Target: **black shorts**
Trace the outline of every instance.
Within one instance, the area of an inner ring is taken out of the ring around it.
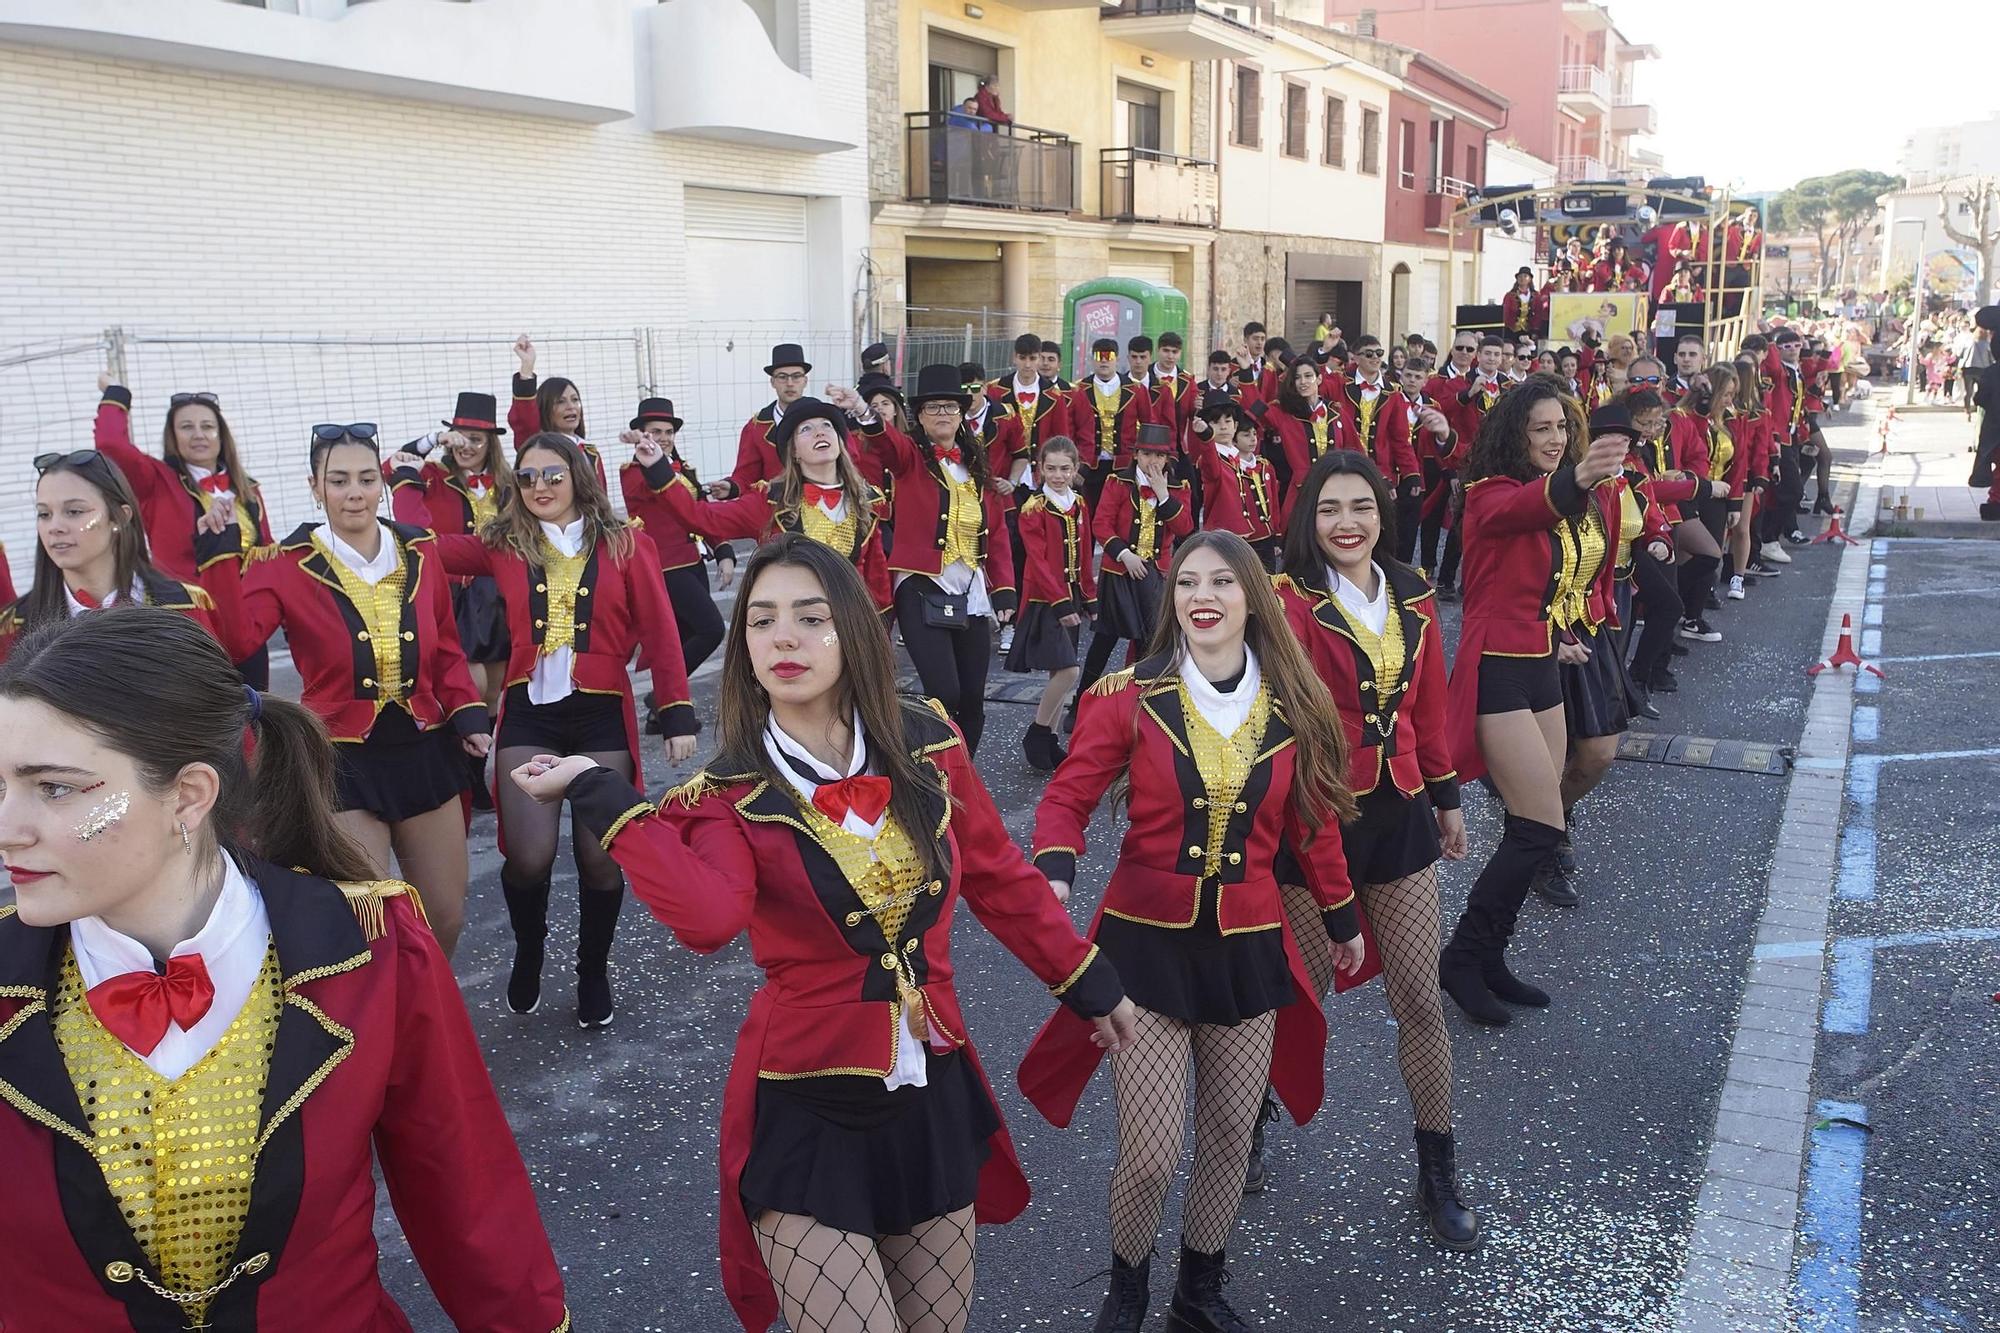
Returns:
[[[1376,790],[1358,798],[1360,813],[1356,820],[1341,826],[1342,847],[1351,884],[1385,884],[1418,872],[1439,860],[1442,850],[1428,793],[1405,796],[1385,777]]]
[[[1563,703],[1562,687],[1555,656],[1552,651],[1541,657],[1519,657],[1490,654],[1481,655],[1478,665],[1477,692],[1477,712],[1483,715],[1523,710],[1540,712]]]
[[[624,719],[624,702],[620,696],[576,691],[555,703],[539,705],[530,702],[527,684],[515,684],[506,690],[495,748],[529,747],[539,752],[562,756],[580,753],[627,752],[631,747]]]
[[[421,731],[405,708],[393,705],[383,709],[366,740],[334,744],[337,808],[366,812],[393,824],[428,813],[456,800],[471,784],[473,774],[456,734],[447,727]]]

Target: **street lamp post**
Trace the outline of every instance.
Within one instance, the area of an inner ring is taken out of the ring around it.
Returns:
[[[1912,310],[1905,330],[1905,340],[1907,348],[1905,406],[1913,406],[1916,402],[1919,371],[1917,332],[1923,313],[1924,259],[1923,239],[1926,234],[1927,220],[1921,217],[1895,219],[1893,225],[1899,226],[1913,222],[1919,228],[1914,265],[1912,292]]]

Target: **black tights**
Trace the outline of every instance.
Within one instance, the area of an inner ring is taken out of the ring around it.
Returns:
[[[725,632],[722,617],[711,596],[705,563],[696,564],[667,571],[664,577],[666,590],[673,609],[686,672],[692,674],[723,642]]]
[[[1682,606],[1681,615],[1689,620],[1699,620],[1705,611],[1707,590],[1714,584],[1720,564],[1719,557],[1712,555],[1694,555],[1678,567],[1678,596]],[[1649,608],[1649,635],[1651,630],[1651,616]]]
[[[895,611],[905,647],[918,673],[923,691],[938,701],[963,733],[968,753],[976,752],[984,726],[986,686],[991,659],[991,617],[969,617],[963,627],[956,629],[935,628],[924,621],[925,593],[938,587],[928,576],[910,575],[895,590]]]
[[[1633,570],[1638,598],[1644,605],[1646,626],[1639,639],[1630,664],[1640,683],[1647,683],[1670,649],[1675,625],[1684,613],[1683,601],[1668,566],[1653,557],[1636,542],[1633,553]]]
[[[1804,486],[1798,446],[1785,444],[1779,450],[1776,459],[1778,475],[1774,480],[1769,505],[1761,508],[1759,541],[1774,543],[1794,528],[1797,522],[1796,507],[1803,493]]]
[[[534,747],[518,746],[500,749],[497,760],[500,814],[506,839],[504,876],[517,885],[546,884],[552,874],[560,833],[562,804],[542,805],[504,776],[536,755]],[[615,892],[623,889],[623,874],[598,841],[598,832],[581,827],[573,813],[571,821],[571,845],[581,890]],[[629,780],[633,779],[631,755],[626,750],[590,753],[588,757]]]

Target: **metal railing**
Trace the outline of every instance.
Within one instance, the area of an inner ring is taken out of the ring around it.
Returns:
[[[1213,228],[1219,222],[1219,178],[1215,163],[1151,149],[1127,147],[1100,150],[1100,215],[1111,221],[1163,223]]]
[[[906,114],[907,196],[916,202],[966,204],[1041,212],[1069,212],[1076,208],[1078,164],[1075,142],[1061,132],[1016,124],[1001,124],[956,110]]]
[[[1566,155],[1557,158],[1557,177],[1560,182],[1581,181],[1598,181],[1623,178],[1625,173],[1612,171],[1603,161],[1595,157],[1578,155]]]
[[[1610,82],[1608,73],[1598,66],[1586,64],[1570,64],[1559,67],[1558,94],[1577,94],[1593,96],[1608,103],[1610,99]]]
[[[1475,183],[1451,176],[1438,176],[1431,178],[1428,184],[1428,193],[1462,199],[1479,187]]]
[[[1101,10],[1101,17],[1106,20],[1134,17],[1180,16],[1190,18],[1200,16],[1233,26],[1246,32],[1260,32],[1253,24],[1243,22],[1214,4],[1202,3],[1198,0],[1121,0],[1117,7]]]

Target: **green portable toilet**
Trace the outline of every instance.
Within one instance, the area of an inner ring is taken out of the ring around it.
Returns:
[[[1099,338],[1114,338],[1120,346],[1119,370],[1126,370],[1124,348],[1130,338],[1144,333],[1156,342],[1163,333],[1173,331],[1188,337],[1189,299],[1174,287],[1131,278],[1102,278],[1074,286],[1065,296],[1064,322],[1065,374],[1078,379],[1088,373],[1090,345]]]

